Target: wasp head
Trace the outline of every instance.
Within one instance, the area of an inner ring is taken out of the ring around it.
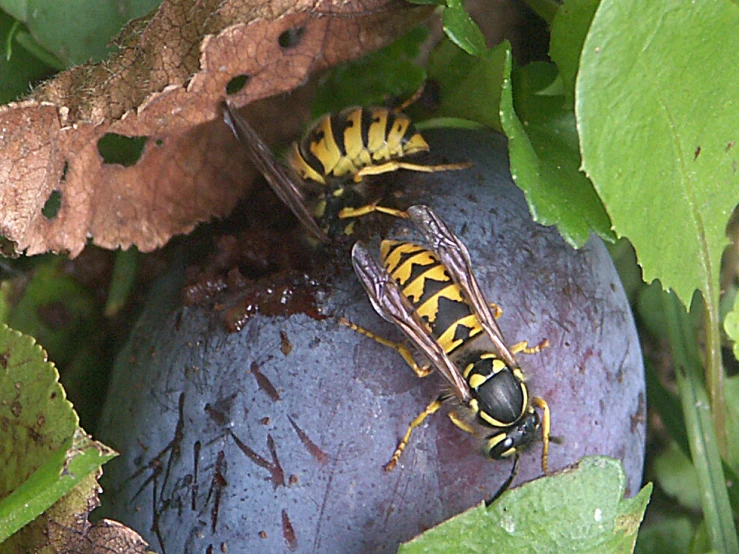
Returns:
[[[515,425],[488,438],[486,450],[490,458],[495,459],[505,458],[518,453],[532,443],[535,439],[537,430],[540,426],[540,420],[539,416],[535,410],[531,407]]]

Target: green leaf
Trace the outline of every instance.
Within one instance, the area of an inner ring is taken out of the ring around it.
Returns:
[[[92,443],[79,431],[77,417],[58,380],[58,373],[54,365],[46,361],[46,353],[33,339],[4,325],[0,325],[0,396],[3,400],[0,404],[0,450],[1,454],[0,490],[0,541],[8,537],[59,499],[86,475],[98,467],[111,456],[111,452],[103,447]]]
[[[109,318],[117,315],[129,299],[130,294],[135,282],[136,272],[138,266],[139,252],[134,246],[127,250],[120,250],[116,253],[116,257],[112,276],[110,282],[107,301],[105,309],[105,316]]]
[[[636,497],[624,500],[625,476],[620,462],[605,457],[589,457],[580,461],[576,468],[565,471],[551,477],[533,481],[506,493],[488,509],[477,507],[459,515],[403,545],[399,550],[400,554],[467,552],[554,552],[625,553],[632,552],[638,530],[651,493],[651,484],[644,487]]]
[[[421,46],[428,34],[426,27],[416,27],[403,37],[386,47],[356,60],[336,67],[324,78],[312,106],[312,110],[314,117],[333,112],[355,105],[367,106],[372,105],[381,105],[392,95],[406,99],[424,82],[426,72],[415,62],[419,55]]]
[[[563,82],[568,105],[574,105],[575,80],[579,67],[580,57],[583,45],[593,17],[601,0],[566,0],[557,12],[552,25],[549,55],[556,64]]]
[[[725,380],[725,385],[727,404],[727,428],[728,436],[729,458],[728,463],[732,468],[739,469],[739,374]]]
[[[734,357],[739,361],[739,295],[736,295],[732,310],[725,316],[723,325],[726,333],[733,342],[733,349]]]
[[[161,0],[124,0],[113,2],[91,2],[87,0],[67,0],[62,2],[58,0],[0,0],[0,8],[11,14],[24,23],[37,43],[68,65],[84,63],[91,59],[96,61],[106,58],[112,50],[109,44],[119,33],[125,24],[130,20],[147,14],[160,5]]]
[[[465,53],[449,41],[443,41],[432,53],[428,69],[429,77],[438,83],[440,87],[441,103],[438,110],[438,116],[465,119],[477,122],[502,132],[499,113],[500,97],[505,65],[510,45],[505,41],[476,58]]]
[[[662,514],[659,521],[644,525],[639,533],[635,550],[636,554],[664,554],[684,552],[688,552],[690,543],[694,533],[694,526],[688,517],[684,516],[677,517],[666,514]]]
[[[450,40],[460,48],[469,54],[475,56],[480,56],[484,54],[486,50],[485,38],[479,28],[466,11],[461,0],[447,0],[447,7],[443,10],[442,17],[442,25],[445,33]]]
[[[118,454],[102,444],[93,440],[78,428],[73,440],[69,440],[59,449],[47,458],[46,462],[18,488],[0,502],[0,542],[6,539],[46,510],[67,494],[86,477]]]
[[[50,75],[53,70],[40,61],[20,45],[15,42],[16,32],[11,36],[15,22],[11,17],[0,11],[0,36],[4,45],[3,51],[0,57],[0,105],[13,101],[30,92],[32,84]],[[10,57],[8,60],[8,48],[12,49]]]
[[[556,93],[556,69],[550,64],[534,64],[516,73],[515,84],[511,82],[511,60],[510,45],[505,41],[477,58],[467,55],[449,42],[444,42],[433,52],[429,66],[429,77],[440,83],[442,100],[438,115],[442,117],[463,118],[480,123],[505,133],[508,137],[512,173],[515,181],[524,192],[534,219],[544,225],[556,225],[567,241],[574,246],[580,246],[588,240],[591,230],[608,239],[612,238],[608,216],[589,180],[579,170],[580,158],[573,112],[565,107],[565,96]],[[516,98],[515,111],[512,98]]]
[[[730,502],[730,497],[719,451],[717,435],[712,419],[711,406],[702,376],[701,359],[695,339],[695,329],[685,309],[673,291],[662,295],[667,331],[686,427],[692,461],[696,472],[701,498],[701,504],[711,545],[714,549],[727,553],[739,553],[739,543]]]
[[[50,256],[36,267],[29,282],[25,285],[20,298],[9,316],[8,323],[11,327],[36,338],[50,354],[51,358],[63,368],[85,343],[91,341],[95,330],[99,324],[97,306],[91,292],[84,288],[76,279],[65,273],[62,258]]]
[[[584,46],[576,87],[576,111],[581,140],[583,165],[608,209],[617,235],[628,237],[634,245],[647,282],[659,277],[664,287],[673,288],[684,303],[689,304],[694,289],[701,289],[712,302],[717,298],[720,256],[726,243],[725,230],[729,215],[737,200],[737,131],[739,127],[736,69],[739,65],[739,5],[721,0],[695,3],[681,0],[623,2],[604,0],[597,12]]]
[[[511,171],[515,182],[524,192],[534,220],[543,225],[555,225],[568,243],[575,247],[583,246],[593,231],[605,239],[612,240],[609,218],[602,203],[589,180],[579,169],[580,163],[578,140],[573,113],[566,106],[566,97],[540,94],[554,83],[558,75],[554,65],[538,62],[525,67],[511,75],[511,60],[508,52],[500,108],[503,129],[509,140]]]
[[[654,469],[657,481],[666,494],[676,499],[680,505],[696,511],[701,509],[700,493],[695,469],[689,458],[675,443],[671,443],[668,449],[658,455],[654,462]]]

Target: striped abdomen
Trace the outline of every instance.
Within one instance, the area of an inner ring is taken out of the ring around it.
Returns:
[[[325,184],[327,178],[342,178],[356,174],[364,167],[379,164],[415,153],[429,150],[429,146],[405,114],[378,107],[350,107],[336,114],[326,114],[314,123],[301,141],[292,145],[288,158],[289,165],[296,170],[301,178]]]
[[[421,317],[429,326],[431,333],[448,355],[451,355],[458,349],[482,331],[479,321],[463,298],[460,289],[452,280],[446,270],[433,253],[421,246],[413,243],[385,240],[381,246],[381,254],[384,266],[401,287],[404,293],[414,306]]]

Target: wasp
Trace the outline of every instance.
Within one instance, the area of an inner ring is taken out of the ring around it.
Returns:
[[[550,426],[550,408],[542,398],[530,398],[523,373],[515,357],[519,353],[534,354],[549,345],[546,339],[531,348],[525,340],[508,347],[496,320],[503,311],[497,306],[487,302],[473,273],[467,248],[437,214],[427,206],[417,205],[407,209],[407,217],[418,228],[430,248],[411,242],[383,240],[380,249],[382,265],[370,254],[364,243],[356,242],[352,251],[353,267],[375,310],[381,317],[397,326],[407,338],[428,360],[429,364],[419,365],[407,345],[387,340],[342,318],[341,323],[398,352],[420,378],[435,370],[443,376],[452,390],[443,393],[412,421],[385,468],[388,472],[395,467],[409,442],[412,431],[440,408],[445,401],[455,399],[461,408],[461,415],[453,411],[449,415],[453,422],[465,431],[478,435],[483,432],[487,456],[495,460],[513,457],[511,472],[505,482],[487,503],[491,503],[510,486],[518,471],[520,452],[534,441],[540,428],[543,443],[542,468],[547,475]],[[534,408],[539,408],[543,413],[541,419]]]
[[[388,213],[388,208],[378,205],[385,193],[363,183],[363,178],[403,169],[422,172],[433,172],[469,168],[469,163],[425,165],[405,161],[407,157],[429,151],[429,145],[403,110],[421,95],[422,87],[411,98],[396,109],[381,107],[350,107],[339,112],[324,115],[312,124],[301,140],[292,144],[285,164],[278,163],[269,148],[251,126],[227,101],[224,105],[224,118],[246,150],[248,156],[280,199],[290,208],[300,222],[314,237],[323,242],[328,241],[328,234],[337,234],[340,221],[374,212]],[[350,234],[350,225],[344,227],[344,232]],[[394,216],[398,210],[390,209]]]

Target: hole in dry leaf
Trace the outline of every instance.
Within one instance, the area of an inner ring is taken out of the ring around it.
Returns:
[[[54,219],[57,215],[61,206],[62,195],[61,191],[54,189],[42,208],[42,214],[48,219]]]
[[[98,150],[105,164],[119,164],[128,167],[136,164],[140,157],[147,141],[149,137],[143,136],[126,136],[113,133],[108,133],[99,139],[98,144]]]
[[[305,27],[293,27],[281,33],[278,39],[278,42],[281,48],[286,49],[290,49],[296,47],[300,42],[305,31]]]
[[[160,138],[158,138],[157,140],[156,138],[155,145],[158,147],[162,147],[164,144],[164,140]]]
[[[0,235],[0,255],[10,258],[17,258],[19,255],[16,242],[10,240]],[[2,356],[0,356],[0,360],[2,360]]]
[[[231,95],[237,93],[243,89],[249,79],[249,75],[238,75],[229,81],[226,86],[226,94]]]

